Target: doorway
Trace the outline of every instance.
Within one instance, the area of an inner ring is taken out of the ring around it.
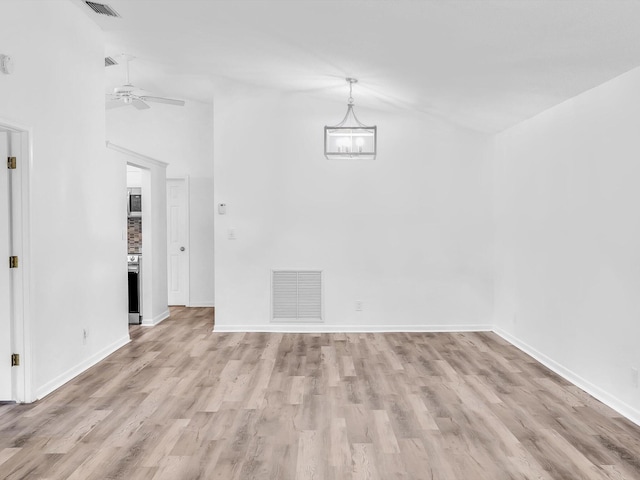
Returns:
[[[174,306],[189,306],[190,302],[189,281],[190,259],[189,236],[189,177],[167,179],[167,252],[168,282],[168,304]]]
[[[10,401],[27,402],[31,401],[30,354],[28,336],[29,332],[28,325],[29,262],[30,258],[27,232],[29,223],[28,208],[29,191],[30,137],[28,130],[19,128],[0,121],[0,158],[5,163],[0,170],[0,257],[2,268],[0,268],[0,401]]]
[[[143,216],[142,209],[143,169],[127,164],[127,254],[128,276],[128,318],[129,324],[141,324],[143,316],[142,287],[143,289],[141,270],[143,256],[142,245]]]
[[[142,261],[140,267],[142,287],[141,297],[143,317],[142,326],[154,326],[166,319],[170,314],[167,303],[167,258],[166,191],[166,163],[114,144],[107,141],[108,154],[114,161],[121,162],[123,170],[123,187],[126,183],[126,167],[131,166],[139,168],[141,173],[142,242]],[[123,227],[126,227],[126,209],[123,213]],[[122,195],[126,195],[127,191],[123,188]],[[128,252],[123,248],[123,255]]]
[[[150,245],[152,232],[150,227],[152,218],[151,185],[151,173],[149,169],[127,162],[127,256],[128,266],[129,324],[149,324],[152,283],[151,275],[144,273],[145,262],[151,262],[152,258]]]

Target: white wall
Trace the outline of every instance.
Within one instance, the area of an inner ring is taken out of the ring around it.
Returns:
[[[329,330],[490,328],[492,309],[492,241],[490,177],[488,169],[489,137],[456,128],[428,118],[404,113],[374,112],[357,107],[359,118],[366,123],[377,123],[379,130],[379,155],[376,161],[327,161],[323,154],[323,126],[340,120],[347,108],[344,103],[329,103],[302,95],[279,95],[270,91],[241,90],[218,92],[215,102],[215,203],[227,203],[227,215],[216,215],[216,329],[278,329],[269,323],[271,268],[307,268],[325,271],[325,328]],[[235,228],[237,240],[227,240],[227,228]],[[364,311],[355,312],[355,300],[364,301]]]
[[[637,129],[640,124],[640,69],[636,69],[566,102],[498,135],[496,141],[495,179],[496,247],[496,308],[495,321],[500,332],[593,394],[640,423],[640,391],[633,383],[631,368],[640,368],[640,190],[640,136]]]
[[[33,156],[31,170],[31,256],[22,265],[31,272],[31,322],[33,358],[24,358],[33,371],[35,397],[41,397],[127,341],[126,242],[123,237],[123,222],[125,171],[105,160],[105,151],[103,38],[99,29],[70,2],[48,2],[7,0],[0,2],[0,16],[3,20],[0,36],[1,53],[9,54],[15,59],[15,74],[0,76],[0,115],[4,121],[32,128]],[[83,345],[83,328],[88,332],[87,342]]]
[[[153,103],[151,109],[139,111],[131,107],[120,108],[107,111],[107,138],[115,144],[168,163],[167,177],[189,176],[190,188],[190,291],[189,306],[214,306],[214,298],[213,205],[213,108],[210,104],[187,101],[184,107]]]

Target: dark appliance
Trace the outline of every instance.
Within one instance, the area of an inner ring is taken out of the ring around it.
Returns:
[[[137,254],[130,254],[127,256],[128,270],[128,294],[129,316],[129,324],[141,324],[142,314],[141,303],[142,305],[141,278],[141,255]]]
[[[142,213],[142,194],[132,193],[129,196],[129,216],[140,216]]]

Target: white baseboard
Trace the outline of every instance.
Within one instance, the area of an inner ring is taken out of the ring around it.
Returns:
[[[536,360],[554,372],[622,415],[639,426],[640,424],[640,410],[629,405],[581,377],[569,369],[558,363],[539,351],[518,339],[502,329],[495,327],[493,331],[498,335]]]
[[[99,362],[123,346],[130,342],[129,334],[114,342],[93,355],[42,386],[36,389],[36,394],[33,401],[39,400],[71,380]]]
[[[389,333],[408,332],[412,333],[431,332],[473,332],[492,331],[493,325],[376,325],[337,325],[315,324],[293,324],[273,323],[262,325],[215,325],[213,331],[217,333],[227,332],[239,333],[317,333]]]
[[[154,326],[160,323],[164,320],[170,317],[170,312],[168,309],[163,312],[158,315],[157,315],[152,319],[151,320],[147,319],[143,319],[141,323],[142,326]]]
[[[194,302],[196,303],[191,303],[186,307],[193,308],[211,308],[215,307],[214,303],[206,302]]]
[[[336,325],[314,324],[269,324],[265,325],[214,325],[214,333],[258,332],[265,333],[382,333],[405,332],[411,333],[448,332],[477,332],[492,331],[517,348],[529,355],[554,372],[600,401],[636,424],[640,426],[640,410],[631,406],[586,380],[569,369],[548,357],[534,348],[503,330],[491,325]],[[35,400],[41,399],[99,362],[123,346],[130,342],[130,337],[126,335],[42,386],[36,389]],[[143,321],[143,325],[153,326],[158,324],[170,316],[168,310],[153,318],[152,322],[147,323]]]

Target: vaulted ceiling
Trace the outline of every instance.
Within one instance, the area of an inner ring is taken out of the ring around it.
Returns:
[[[360,80],[354,95],[360,106],[381,109],[399,109],[426,113],[484,132],[495,133],[640,65],[640,0],[105,0],[122,18],[110,18],[93,13],[81,0],[70,0],[104,29],[107,46],[106,55],[130,54],[137,57],[131,64],[131,81],[138,86],[164,96],[209,102],[223,82],[237,82],[289,92],[301,92],[344,103],[348,92],[344,78],[352,75]],[[108,88],[125,83],[122,65],[106,68]]]

